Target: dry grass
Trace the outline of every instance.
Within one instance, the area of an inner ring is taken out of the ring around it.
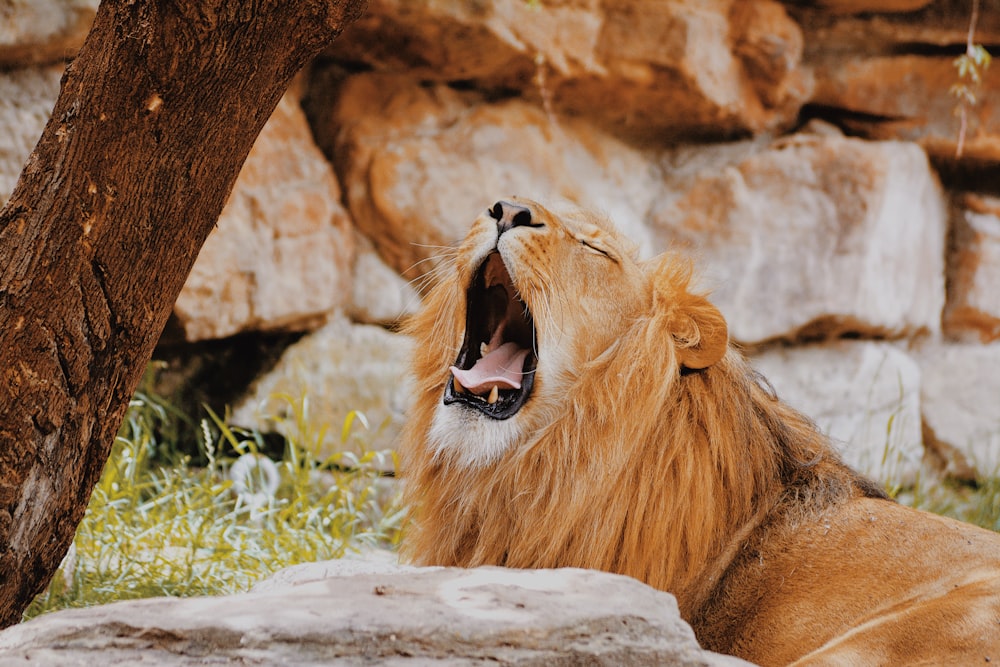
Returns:
[[[164,444],[155,437],[164,421],[172,418],[168,410],[154,400],[137,395],[78,530],[71,550],[48,588],[29,607],[26,618],[59,608],[95,605],[122,599],[158,596],[214,595],[245,591],[257,581],[282,568],[298,563],[334,558],[367,545],[395,546],[403,514],[393,482],[379,472],[396,467],[393,452],[338,453],[322,459],[319,452],[324,433],[311,434],[305,429],[308,400],[285,397],[295,421],[281,460],[269,460],[260,453],[263,442],[259,434],[232,429],[212,413],[202,424],[202,447],[208,464],[195,466],[186,455],[163,461]],[[341,429],[341,443],[362,438],[367,424],[361,415],[351,414]]]

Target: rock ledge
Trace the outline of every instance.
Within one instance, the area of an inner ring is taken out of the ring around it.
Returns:
[[[0,633],[0,665],[238,665],[473,665],[482,663],[528,665],[695,665],[735,667],[749,663],[701,650],[690,627],[679,616],[674,598],[627,577],[578,569],[540,570],[409,568],[383,565],[352,576],[338,576],[335,563],[322,563],[246,594],[212,598],[158,598],[48,614]],[[344,561],[348,572],[358,572],[357,562]]]

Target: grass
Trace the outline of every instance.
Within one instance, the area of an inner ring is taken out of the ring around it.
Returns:
[[[203,457],[198,463],[157,439],[157,432],[170,432],[170,419],[177,419],[162,402],[139,394],[131,404],[123,426],[70,549],[47,590],[35,599],[24,615],[29,618],[48,611],[143,597],[213,595],[244,591],[273,572],[293,564],[340,557],[368,546],[396,546],[403,513],[394,484],[382,472],[396,469],[392,452],[335,453],[325,457],[320,454],[327,433],[308,431],[308,399],[284,396],[294,420],[280,460],[272,460],[263,455],[264,441],[261,434],[232,428],[211,411],[201,424]],[[340,430],[340,444],[363,441],[367,423],[362,414],[351,413]]]
[[[884,487],[890,496],[903,504],[937,514],[947,516],[991,530],[1000,532],[1000,469],[989,476],[981,476],[972,483],[943,478],[939,475],[926,470],[917,474],[916,479],[904,483],[899,480],[900,470],[906,468],[904,452],[907,435],[905,428],[899,428],[898,421],[906,416],[905,403],[905,389],[902,377],[897,375],[897,388],[898,394],[895,407],[888,417],[885,426],[885,438],[876,478],[884,480]],[[874,388],[873,384],[868,402],[874,402]],[[865,416],[869,419],[876,417],[872,412]],[[883,371],[881,365],[876,375]]]
[[[914,488],[899,491],[896,497],[901,503],[977,525],[1000,533],[1000,476],[979,478],[975,484],[965,484],[948,480],[929,482],[920,481]]]

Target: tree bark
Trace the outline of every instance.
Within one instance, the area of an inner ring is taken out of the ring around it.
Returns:
[[[0,628],[18,622],[31,599],[46,586],[72,540],[131,397],[198,252],[217,219],[254,140],[295,73],[362,12],[367,0],[103,0],[85,44],[67,69],[53,114],[0,218]]]

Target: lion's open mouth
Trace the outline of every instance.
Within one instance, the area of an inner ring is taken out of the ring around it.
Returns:
[[[444,404],[461,403],[470,406],[495,419],[507,419],[518,412],[531,393],[537,361],[532,317],[525,303],[520,299],[500,255],[493,251],[478,269],[467,292],[467,316],[464,340],[445,390]]]

